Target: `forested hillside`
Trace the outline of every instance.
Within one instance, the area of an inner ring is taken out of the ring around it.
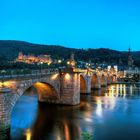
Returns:
[[[89,61],[100,63],[106,62],[111,63],[121,63],[125,65],[127,65],[127,58],[128,52],[114,51],[116,50],[107,49],[103,48],[97,49],[86,49],[88,50],[82,49],[77,49],[67,48],[62,46],[54,45],[44,45],[34,44],[22,41],[10,41],[6,40],[6,41],[1,40],[0,43],[0,62],[11,61],[12,61],[17,58],[19,52],[23,52],[23,54],[32,54],[37,55],[44,54],[48,54],[52,56],[52,58],[56,58],[54,59],[61,58],[68,59],[71,53],[71,52],[75,53],[75,58],[78,60],[87,61],[91,60]],[[137,52],[132,52],[132,56],[136,65],[139,66],[140,66],[140,53],[139,51]]]

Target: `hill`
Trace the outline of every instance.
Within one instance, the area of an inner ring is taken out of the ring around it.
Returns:
[[[23,54],[32,54],[36,55],[45,54],[49,54],[53,57],[51,58],[61,58],[68,59],[72,51],[73,53],[74,51],[76,59],[79,60],[87,61],[91,60],[92,62],[99,63],[107,62],[113,64],[117,64],[122,63],[123,65],[127,65],[127,58],[128,52],[123,52],[109,49],[105,48],[95,49],[86,49],[88,50],[82,49],[77,49],[67,48],[62,46],[54,45],[45,45],[35,44],[27,42],[21,41],[4,40],[0,40],[0,61],[12,61],[16,58],[17,58],[19,52],[23,52]],[[132,56],[135,61],[136,66],[140,66],[140,53],[139,51],[137,52],[132,52]]]

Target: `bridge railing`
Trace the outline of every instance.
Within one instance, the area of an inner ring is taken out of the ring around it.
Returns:
[[[60,71],[57,69],[45,69],[41,70],[27,70],[29,71],[25,70],[19,70],[21,71],[17,70],[19,71],[15,70],[17,71],[11,70],[13,71],[9,71],[3,70],[5,71],[0,71],[0,79],[6,79],[21,78],[36,77],[40,76],[44,76],[50,74],[58,73]]]

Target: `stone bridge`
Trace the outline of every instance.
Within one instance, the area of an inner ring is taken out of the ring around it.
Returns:
[[[91,89],[99,89],[103,86],[107,86],[108,84],[115,83],[117,79],[117,75],[116,73],[112,73],[105,71],[95,71],[90,69],[84,70],[77,69],[73,68],[66,68],[68,69],[63,69],[55,71],[50,72],[52,71],[41,73],[36,73],[20,75],[14,75],[0,76],[0,127],[0,131],[3,130],[8,129],[10,125],[10,115],[14,106],[18,100],[30,87],[34,87],[36,89],[36,93],[38,93],[38,99],[40,102],[44,102],[56,104],[72,105],[76,105],[80,103],[80,93],[86,94],[87,93],[91,93]]]

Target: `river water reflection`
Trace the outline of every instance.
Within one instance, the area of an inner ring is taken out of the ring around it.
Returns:
[[[85,132],[92,134],[92,140],[140,140],[140,85],[132,85],[118,84],[116,85],[112,85],[107,88],[101,89],[103,90],[92,91],[92,94],[88,95],[81,95],[81,101],[80,105],[74,106],[60,106],[44,104],[38,104],[36,95],[30,95],[26,94],[21,97],[19,101],[16,105],[12,113],[11,118],[11,133],[10,135],[12,140],[82,140],[82,133]]]

